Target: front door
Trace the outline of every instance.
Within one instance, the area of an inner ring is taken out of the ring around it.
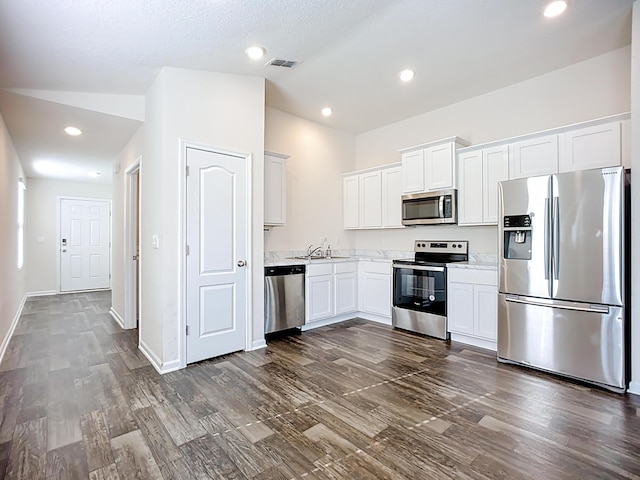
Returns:
[[[186,163],[188,170],[186,193],[187,256],[186,267],[186,313],[187,335],[186,354],[187,364],[240,350],[245,348],[247,313],[247,270],[245,266],[247,246],[246,236],[247,226],[246,177],[247,159],[198,148],[186,147]]]
[[[60,292],[100,289],[106,289],[110,287],[110,201],[106,200],[76,199],[60,198]]]

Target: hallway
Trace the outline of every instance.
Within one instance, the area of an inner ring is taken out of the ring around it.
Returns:
[[[358,319],[270,341],[268,349],[232,354],[160,377],[137,349],[137,331],[122,331],[109,316],[110,292],[93,292],[29,299],[0,368],[0,478],[15,479],[249,479],[421,479],[460,478],[489,479],[640,478],[640,398],[609,393],[527,370],[497,364],[492,353],[415,335]]]

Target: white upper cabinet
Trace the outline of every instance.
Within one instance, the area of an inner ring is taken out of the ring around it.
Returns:
[[[264,188],[264,224],[271,226],[281,226],[286,224],[286,162],[287,156],[265,152],[264,159],[264,177],[265,181]]]
[[[400,150],[402,158],[402,192],[406,194],[455,188],[456,180],[456,148],[468,146],[467,142],[455,136],[441,140]]]
[[[508,179],[508,145],[489,148],[460,152],[458,158],[458,170],[459,174],[458,191],[458,205],[459,209],[458,224],[463,225],[497,224],[497,182]]]
[[[481,224],[483,221],[483,181],[481,181],[483,174],[483,165],[482,150],[477,150],[469,152],[460,153],[458,160],[459,164],[458,205],[458,225]]]
[[[440,145],[425,149],[425,186],[427,191],[433,191],[454,188],[455,182],[455,151],[453,142]]]
[[[346,174],[343,178],[343,193],[344,229],[352,229],[403,228],[401,221],[401,211],[402,179],[401,168],[397,163],[356,173]]]
[[[360,175],[360,228],[378,228],[382,227],[382,176],[381,171],[376,171],[365,173]]]
[[[420,150],[402,153],[402,191],[405,193],[413,193],[425,191],[424,174],[424,149],[418,149]]]
[[[483,209],[483,223],[488,224],[498,224],[498,181],[509,180],[509,150],[507,145],[489,148],[483,150],[483,195],[482,199]]]
[[[511,144],[512,159],[511,178],[514,179],[549,174],[553,174],[558,172],[558,136],[554,134],[516,142]]]
[[[394,227],[403,228],[402,221],[402,204],[401,200],[402,190],[402,170],[400,166],[388,168],[382,170],[382,224],[386,227]]]
[[[564,172],[602,167],[617,166],[621,164],[621,122],[616,122],[572,130],[561,134],[559,146],[560,150],[559,171]]]
[[[623,165],[628,166],[627,160],[629,156],[628,114],[615,116],[563,127],[537,134],[527,135],[525,140],[515,140],[511,144],[510,161],[510,178],[520,178],[596,168],[600,168]]]
[[[359,228],[359,175],[351,175],[343,177],[343,220],[345,229]]]

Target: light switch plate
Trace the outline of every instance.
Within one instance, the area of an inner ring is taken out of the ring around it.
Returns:
[[[159,249],[159,236],[157,235],[152,235],[152,245],[154,249]]]

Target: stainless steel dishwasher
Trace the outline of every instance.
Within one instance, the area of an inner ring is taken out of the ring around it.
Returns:
[[[265,334],[302,326],[305,320],[305,265],[290,265],[288,266],[279,266],[265,267]]]

